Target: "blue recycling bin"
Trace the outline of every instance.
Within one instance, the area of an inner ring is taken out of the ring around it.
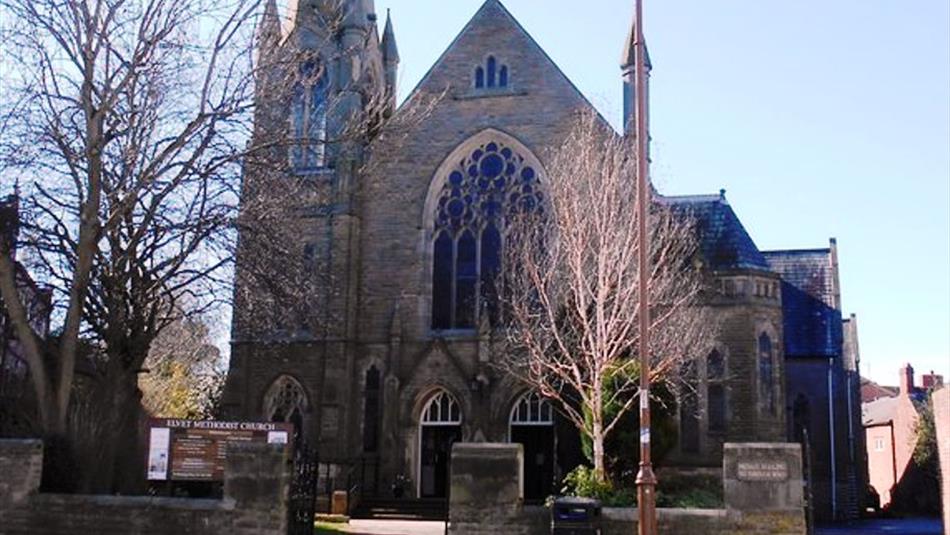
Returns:
[[[571,497],[561,497],[555,499],[551,509],[551,535],[601,535],[601,504],[599,500],[587,498]]]

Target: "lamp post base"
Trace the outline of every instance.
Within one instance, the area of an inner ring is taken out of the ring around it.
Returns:
[[[657,535],[656,502],[656,478],[651,465],[642,463],[641,462],[636,481],[638,502],[638,535]]]

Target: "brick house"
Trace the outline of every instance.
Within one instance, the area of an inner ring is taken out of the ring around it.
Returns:
[[[594,108],[498,0],[487,0],[398,109],[389,110],[396,119],[414,102],[431,98],[437,102],[421,123],[409,125],[397,153],[336,150],[330,144],[297,167],[298,153],[290,153],[291,172],[310,177],[326,202],[307,211],[300,247],[323,259],[323,280],[333,280],[334,290],[309,296],[332,321],[321,331],[254,333],[246,313],[268,296],[238,290],[233,324],[231,365],[224,397],[225,407],[234,417],[293,421],[342,475],[349,465],[373,466],[376,490],[385,489],[399,476],[409,480],[411,496],[445,498],[449,448],[454,441],[518,441],[525,445],[527,497],[540,498],[555,490],[555,481],[580,461],[577,435],[546,402],[492,367],[492,329],[483,312],[479,287],[497,257],[503,221],[482,207],[466,204],[466,194],[486,183],[502,205],[511,192],[543,190],[544,154],[564,140],[577,111]],[[788,386],[810,381],[805,360],[815,358],[823,386],[826,366],[835,367],[832,390],[795,390],[813,402],[815,435],[820,436],[830,394],[839,424],[857,419],[859,405],[846,395],[851,371],[857,372],[856,328],[851,361],[845,354],[839,298],[823,294],[821,324],[784,304],[803,293],[789,266],[799,257],[827,263],[819,275],[837,286],[837,268],[828,251],[762,253],[747,232],[723,193],[708,195],[656,198],[697,220],[703,260],[714,282],[707,305],[716,311],[721,327],[713,347],[703,348],[693,377],[695,396],[681,401],[677,416],[678,442],[668,461],[678,466],[717,469],[725,441],[786,441],[790,438]],[[326,57],[325,80],[312,85],[357,113],[368,96],[393,95],[399,59],[393,26],[388,19],[380,37],[372,0],[351,0],[335,38],[317,40],[329,31],[321,25],[322,1],[299,1],[282,31],[275,2],[268,2],[262,29],[262,55],[310,47]],[[271,102],[261,95],[260,120],[277,117],[276,128],[293,128],[300,113],[319,99]],[[816,481],[830,489],[828,465],[841,466],[841,481],[852,481],[844,463],[819,463],[827,442],[813,448]],[[632,48],[628,38],[621,61],[628,121],[633,92]],[[315,135],[329,140],[342,126],[318,114],[322,126]],[[829,343],[814,350],[799,336],[830,335]],[[809,350],[794,362],[787,354],[787,346]],[[835,451],[848,458],[852,444],[843,438]],[[252,185],[256,175],[249,169],[244,182]]]
[[[943,377],[932,373],[922,376],[923,388],[914,387],[914,369],[907,363],[900,371],[900,385],[896,395],[879,397],[862,405],[862,419],[866,436],[869,482],[879,497],[880,508],[890,508],[895,501],[900,509],[908,506],[911,495],[921,492],[924,488],[918,468],[912,460],[917,441],[917,425],[919,417],[919,404],[927,402],[928,392],[943,386]]]

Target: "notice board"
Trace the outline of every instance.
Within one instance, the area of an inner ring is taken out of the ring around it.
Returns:
[[[280,444],[289,449],[294,430],[291,423],[253,422],[237,422],[173,419],[150,419],[149,424],[149,440],[147,464],[147,479],[151,481],[223,481],[228,444],[238,442],[255,442],[271,444]]]

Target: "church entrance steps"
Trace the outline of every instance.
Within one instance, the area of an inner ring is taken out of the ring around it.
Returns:
[[[352,518],[363,519],[419,520],[442,520],[446,518],[448,509],[447,499],[398,499],[376,498],[366,497],[352,514]]]

